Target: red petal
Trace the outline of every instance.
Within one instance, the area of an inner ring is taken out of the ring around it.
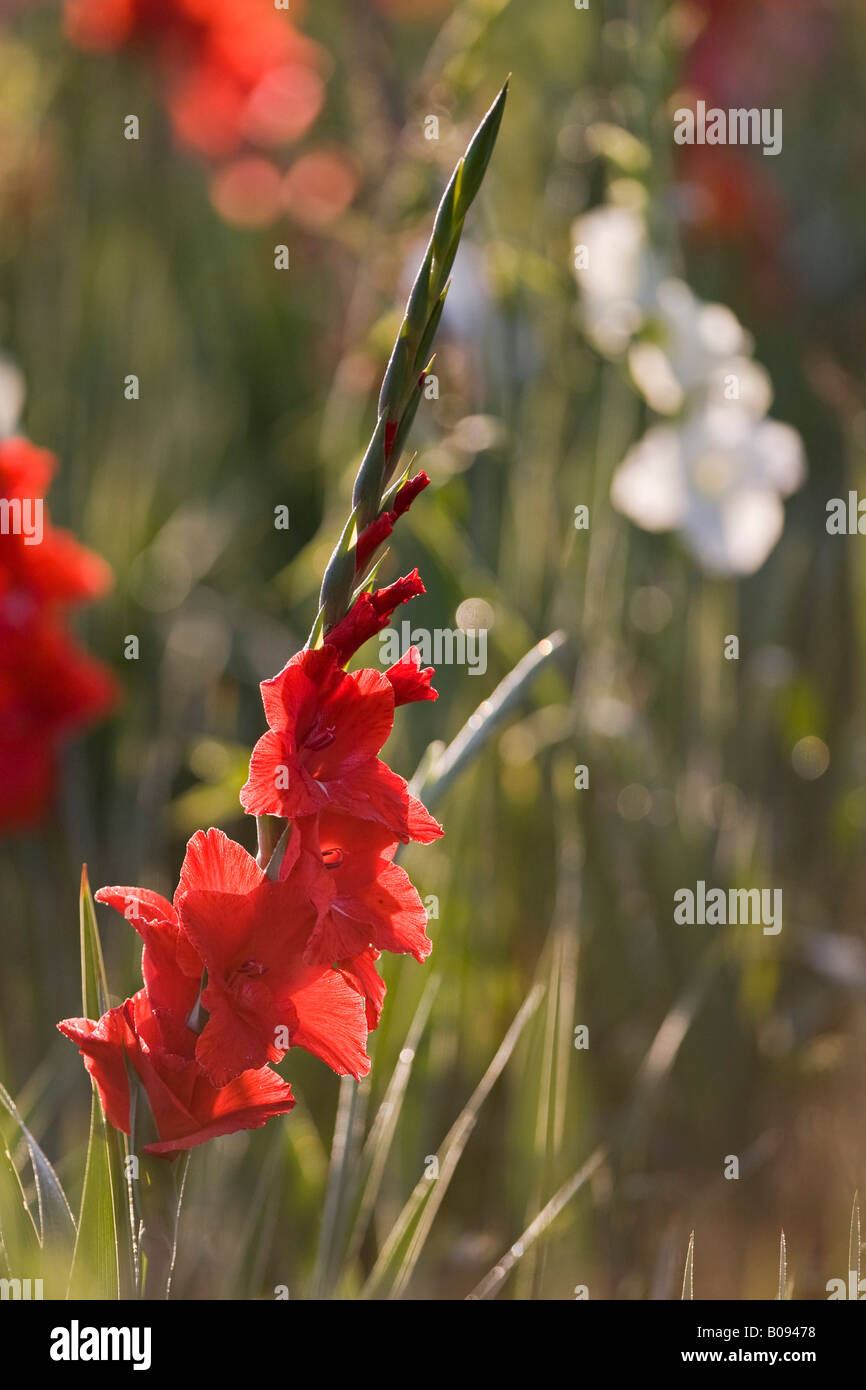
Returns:
[[[376,969],[375,963],[379,953],[368,949],[361,952],[350,960],[341,962],[341,972],[365,999],[365,1010],[368,1029],[372,1031],[378,1028],[387,987]]]
[[[438,692],[432,688],[431,682],[435,672],[433,667],[421,669],[421,660],[419,650],[412,645],[399,661],[393,664],[384,674],[393,686],[395,707],[418,701],[434,700],[438,698]]]
[[[442,836],[442,828],[417,799],[409,794],[405,780],[397,775],[381,760],[373,758],[353,772],[351,778],[330,784],[329,795],[332,808],[366,819],[376,820],[389,829],[398,840],[428,843]]]
[[[355,652],[371,637],[387,625],[396,608],[401,604],[426,591],[416,568],[410,574],[399,579],[391,585],[372,594],[362,593],[346,616],[324,635],[324,644],[334,649],[338,664],[343,667]]]
[[[297,1024],[292,1034],[291,1045],[302,1047],[325,1062],[339,1075],[351,1075],[359,1080],[370,1071],[370,1061],[366,1053],[367,1024],[363,999],[337,970],[309,970],[309,981],[292,995],[297,1015]]]

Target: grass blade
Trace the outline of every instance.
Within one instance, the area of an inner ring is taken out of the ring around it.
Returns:
[[[606,1161],[607,1151],[606,1146],[599,1146],[581,1168],[557,1192],[509,1250],[468,1296],[469,1301],[488,1299],[505,1279],[513,1267],[534,1244],[576,1194],[592,1177]]]
[[[695,1232],[691,1231],[684,1272],[681,1296],[681,1300],[694,1300],[694,1246]]]
[[[43,1255],[50,1253],[59,1265],[64,1262],[68,1270],[76,1233],[75,1222],[67,1198],[53,1167],[23,1120],[14,1102],[4,1087],[0,1084],[0,1104],[17,1126],[27,1146],[34,1175],[39,1219],[37,1228]]]
[[[420,1000],[382,1101],[378,1109],[363,1149],[359,1182],[364,1185],[349,1241],[345,1264],[350,1266],[358,1254],[376,1202],[388,1157],[390,1153],[417,1048],[427,1023],[440,982],[439,976],[431,976]]]
[[[134,1269],[125,1158],[125,1139],[106,1122],[97,1090],[93,1089],[90,1131],[79,1220],[69,1280],[70,1292],[76,1296],[113,1300],[130,1297],[134,1288]],[[79,904],[83,1017],[98,1018],[108,1005],[107,981],[94,905],[85,865],[82,870]]]
[[[859,1291],[862,1245],[859,1200],[859,1192],[855,1192],[853,1201],[849,1232],[849,1252],[848,1263],[849,1277],[853,1272],[853,1277],[850,1287]]]
[[[415,1227],[388,1295],[393,1299],[401,1296],[413,1272],[437,1213],[476,1122],[480,1109],[506,1065],[526,1024],[538,1008],[544,993],[544,987],[536,984],[525,999],[477,1087],[436,1153],[439,1176],[433,1183],[423,1176],[416,1185],[386,1241],[361,1294],[361,1298],[372,1298],[399,1253],[410,1230]]]
[[[39,1235],[33,1215],[28,1205],[20,1178],[9,1151],[4,1146],[0,1146],[0,1257],[9,1277],[32,1277],[34,1271],[41,1269],[41,1252]]]

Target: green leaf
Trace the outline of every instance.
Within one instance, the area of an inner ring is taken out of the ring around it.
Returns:
[[[79,912],[83,1017],[96,1020],[108,1009],[108,989],[101,944],[95,913],[95,908],[88,881],[86,865],[82,865],[79,900]]]
[[[134,1287],[133,1256],[125,1166],[125,1138],[108,1123],[95,1087],[92,1100],[90,1133],[77,1235],[70,1272],[70,1291],[74,1296],[109,1300],[130,1297]],[[108,991],[98,926],[86,871],[83,866],[79,904],[81,948],[82,996],[84,1017],[98,1018],[108,1006]]]
[[[0,1263],[10,1277],[33,1277],[34,1272],[41,1269],[41,1251],[38,1230],[27,1202],[20,1178],[8,1149],[0,1144],[0,1252]]]
[[[27,1146],[34,1174],[39,1218],[38,1225],[39,1238],[43,1253],[49,1253],[59,1261],[71,1259],[76,1232],[75,1222],[66,1195],[51,1164],[23,1120],[13,1100],[4,1087],[0,1084],[0,1104],[17,1126]]]

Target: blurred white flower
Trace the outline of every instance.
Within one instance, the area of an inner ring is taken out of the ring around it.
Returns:
[[[768,372],[752,359],[753,339],[727,306],[701,300],[684,281],[669,275],[649,243],[646,221],[639,210],[620,204],[606,204],[577,219],[572,228],[575,273],[581,291],[586,335],[605,356],[626,355],[633,384],[658,414],[681,416],[677,425],[654,426],[631,448],[613,478],[611,493],[613,504],[640,527],[654,531],[678,529],[706,570],[722,575],[749,574],[760,568],[781,534],[785,520],[782,499],[801,485],[806,473],[801,437],[792,427],[766,418],[774,394]]]
[[[653,409],[665,414],[679,413],[689,397],[704,390],[711,376],[723,380],[748,361],[753,342],[731,310],[721,304],[703,302],[681,279],[666,279],[658,284],[646,319],[653,338],[633,343],[629,351],[629,367],[635,384]],[[770,398],[757,413],[765,413]]]
[[[614,475],[610,494],[615,507],[643,529],[653,531],[677,529],[705,569],[719,575],[750,575],[762,565],[781,535],[785,517],[781,499],[801,485],[806,474],[802,439],[790,425],[757,417],[739,402],[729,401],[724,404],[705,406],[688,415],[681,424],[653,426],[629,452]]]
[[[645,221],[637,211],[624,206],[604,205],[577,219],[572,227],[575,272],[583,300],[584,328],[589,339],[604,354],[613,356],[625,351],[634,335],[640,330],[661,276],[660,264],[649,246]]]
[[[5,438],[13,434],[17,428],[23,408],[26,391],[25,382],[22,372],[9,358],[0,357],[0,438]]]

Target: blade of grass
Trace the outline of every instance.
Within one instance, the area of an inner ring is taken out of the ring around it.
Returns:
[[[855,1275],[851,1287],[859,1290],[862,1245],[859,1200],[859,1192],[855,1192],[853,1201],[849,1231],[849,1247],[848,1270]]]
[[[684,1039],[695,1018],[714,971],[722,959],[721,945],[717,942],[705,952],[694,975],[663,1020],[644,1058],[638,1073],[630,1108],[624,1112],[617,1127],[617,1136],[614,1143],[599,1146],[585,1163],[554,1196],[507,1253],[469,1295],[469,1299],[488,1298],[496,1291],[514,1266],[617,1145],[628,1140],[647,1113],[652,1099],[671,1069]]]
[[[34,1217],[28,1205],[20,1177],[8,1149],[4,1145],[0,1149],[0,1247],[8,1275],[12,1277],[26,1277],[41,1268],[41,1252],[39,1235]]]
[[[681,1300],[694,1300],[694,1248],[695,1234],[692,1230],[690,1236],[684,1271],[681,1296]]]
[[[563,1144],[569,1069],[573,1055],[573,1023],[575,1012],[579,934],[582,853],[577,838],[565,824],[560,837],[558,857],[557,892],[550,935],[550,962],[545,1009],[544,1051],[540,1070],[535,1135],[535,1168],[532,1194],[524,1212],[528,1223],[543,1201],[543,1196],[562,1176],[557,1164]],[[532,1299],[538,1298],[543,1275],[543,1247],[536,1246],[518,1271],[515,1299]]]
[[[335,1122],[322,1223],[312,1281],[312,1298],[322,1298],[329,1283],[335,1237],[350,1166],[350,1153],[355,1122],[359,1083],[350,1077],[343,1077],[340,1083],[337,1112]]]
[[[526,997],[477,1087],[454,1123],[437,1151],[439,1177],[433,1183],[424,1176],[419,1180],[385,1242],[374,1267],[361,1293],[362,1298],[374,1297],[379,1286],[402,1246],[406,1235],[417,1221],[411,1238],[388,1294],[389,1298],[400,1298],[411,1276],[469,1138],[475,1126],[480,1109],[506,1065],[527,1023],[538,1007],[544,994],[544,987],[537,983]]]
[[[416,1052],[441,982],[438,976],[430,977],[420,1000],[382,1101],[378,1109],[363,1149],[359,1179],[363,1186],[357,1213],[349,1239],[345,1263],[350,1266],[357,1257],[376,1202],[401,1111]]]
[[[565,632],[557,631],[540,641],[525,655],[470,718],[452,742],[440,755],[432,760],[422,760],[423,780],[416,774],[409,789],[430,807],[435,803],[504,723],[543,668],[566,643]]]
[[[554,1195],[510,1249],[479,1283],[468,1296],[469,1301],[488,1299],[503,1282],[511,1270],[556,1218],[564,1208],[602,1166],[607,1158],[606,1146],[600,1146],[590,1156],[585,1163]]]
[[[132,1297],[134,1288],[134,1258],[130,1217],[130,1194],[128,1190],[125,1137],[107,1123],[97,1090],[93,1087],[90,1132],[78,1226],[69,1280],[69,1292],[77,1297],[90,1297],[109,1300]],[[83,1017],[98,1019],[108,1006],[108,989],[100,938],[86,869],[83,865],[79,901],[81,952],[82,1005]]]
[[[59,1263],[65,1259],[67,1264],[71,1259],[76,1233],[75,1221],[67,1198],[53,1167],[23,1120],[14,1102],[4,1087],[0,1084],[0,1105],[17,1125],[26,1144],[34,1174],[39,1219],[37,1228],[43,1253],[51,1251]]]

